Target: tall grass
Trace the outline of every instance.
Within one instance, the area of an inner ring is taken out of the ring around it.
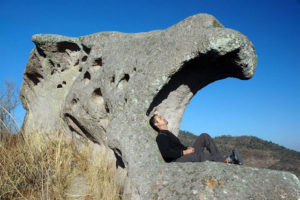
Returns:
[[[46,134],[39,131],[24,134],[5,134],[5,139],[0,141],[0,200],[11,199],[89,199],[114,200],[120,199],[119,191],[120,190],[115,181],[113,163],[110,163],[104,154],[99,154],[96,158],[92,159],[92,149],[89,145],[85,145],[80,149],[72,142],[64,140],[63,133],[56,133],[56,139],[53,141],[53,133],[50,139]]]

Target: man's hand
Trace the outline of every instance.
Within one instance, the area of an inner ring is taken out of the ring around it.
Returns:
[[[183,151],[183,155],[187,155],[191,153],[194,153],[195,151],[196,150],[192,147],[188,147],[187,150],[185,150]]]

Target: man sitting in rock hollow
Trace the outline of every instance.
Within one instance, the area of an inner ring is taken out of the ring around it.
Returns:
[[[200,162],[208,160],[208,161],[212,161],[230,163],[242,165],[242,158],[237,149],[233,150],[231,155],[225,159],[221,154],[218,149],[213,140],[208,134],[204,133],[197,137],[196,141],[194,143],[193,147],[188,147],[184,146],[176,136],[168,130],[168,121],[163,117],[159,115],[155,114],[150,118],[150,124],[158,133],[156,140],[157,143],[162,156],[166,162]],[[204,152],[204,147],[209,151],[209,155]]]

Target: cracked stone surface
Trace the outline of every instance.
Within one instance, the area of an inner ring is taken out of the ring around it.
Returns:
[[[102,32],[77,38],[73,38],[50,34],[39,34],[32,37],[36,47],[32,50],[26,67],[20,96],[24,107],[27,110],[23,126],[25,133],[39,128],[51,132],[65,130],[67,136],[80,141],[83,136],[98,145],[103,146],[114,153],[117,168],[127,177],[122,182],[123,199],[279,199],[296,199],[299,195],[300,187],[299,180],[293,175],[287,172],[258,169],[241,166],[231,166],[220,163],[164,163],[155,141],[156,133],[149,125],[148,121],[152,114],[156,112],[168,118],[170,130],[176,135],[178,134],[183,113],[191,98],[202,88],[215,81],[231,77],[246,80],[254,75],[257,62],[254,46],[244,35],[237,31],[225,27],[213,16],[206,14],[200,14],[190,17],[166,29],[140,33]]]

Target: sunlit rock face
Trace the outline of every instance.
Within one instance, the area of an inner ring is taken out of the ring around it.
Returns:
[[[156,133],[149,125],[148,121],[153,113],[158,113],[168,118],[170,131],[178,135],[181,120],[185,109],[190,100],[199,90],[212,82],[230,77],[234,77],[243,80],[250,79],[254,74],[257,61],[255,50],[252,44],[245,36],[238,32],[224,27],[216,18],[207,14],[199,14],[190,17],[164,30],[159,30],[148,32],[131,34],[116,32],[103,32],[75,38],[46,34],[34,35],[32,39],[36,46],[32,51],[25,71],[21,94],[23,105],[27,111],[23,127],[25,132],[40,128],[52,131],[64,130],[70,136],[79,140],[83,137],[114,152],[116,159],[116,167],[126,172],[126,177],[123,183],[123,199],[230,199],[232,195],[231,187],[241,187],[233,192],[241,199],[250,198],[252,193],[256,190],[262,192],[257,194],[258,199],[277,186],[275,182],[269,182],[268,190],[264,191],[261,186],[264,180],[278,178],[287,187],[281,187],[278,191],[290,196],[299,194],[299,180],[290,174],[277,172],[263,173],[259,170],[240,166],[238,170],[221,163],[174,163],[168,164],[163,161],[155,141]],[[227,175],[233,173],[237,180]],[[246,176],[244,172],[250,173],[254,176]],[[210,167],[215,167],[218,171],[212,171]],[[219,183],[209,187],[209,183]],[[221,170],[228,174],[220,175]]]

